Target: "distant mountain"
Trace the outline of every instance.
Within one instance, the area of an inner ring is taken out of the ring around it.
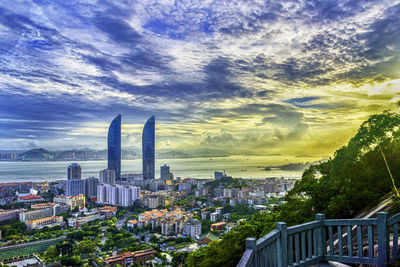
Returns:
[[[17,159],[21,160],[30,161],[39,161],[54,160],[55,156],[55,152],[51,152],[41,148],[38,149],[34,149],[30,150],[18,155],[17,158]]]
[[[107,160],[107,150],[95,150],[87,148],[57,151],[49,151],[40,147],[39,149],[34,149],[19,153],[16,159],[26,161],[52,161],[75,160],[79,161],[92,160]],[[229,156],[232,154],[223,150],[211,149],[197,149],[185,151],[183,150],[167,150],[156,150],[156,157],[160,159],[183,158],[208,157],[222,157]],[[122,149],[121,155],[122,159],[141,159],[141,150],[134,148],[129,148],[127,149]]]
[[[232,155],[232,154],[226,151],[214,149],[195,149],[191,150],[164,150],[156,151],[156,154],[157,158],[167,159],[168,158],[191,158],[212,157],[226,157]]]

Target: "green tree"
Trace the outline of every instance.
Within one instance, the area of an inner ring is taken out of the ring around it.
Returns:
[[[77,243],[77,248],[80,254],[81,253],[88,253],[95,252],[97,247],[97,245],[94,241],[90,240],[84,240],[82,241]]]
[[[46,251],[46,256],[52,259],[56,258],[59,254],[59,252],[56,246],[57,245],[53,245],[49,247]]]

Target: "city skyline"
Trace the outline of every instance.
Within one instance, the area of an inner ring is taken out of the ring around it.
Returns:
[[[157,115],[157,149],[179,149],[184,150],[210,148],[225,150],[235,154],[286,155],[300,159],[309,158],[319,159],[331,156],[334,151],[345,144],[369,115],[388,109],[398,111],[400,96],[400,24],[400,1],[310,1],[284,2],[278,1],[258,2],[248,5],[246,1],[234,1],[227,3],[216,1],[189,2],[183,1],[140,1],[88,3],[84,2],[52,3],[3,1],[0,5],[0,63],[0,149],[28,149],[42,147],[49,149],[93,148],[105,150],[108,123],[114,114],[121,114],[126,119],[122,125],[122,142],[124,146],[140,149],[142,122],[152,114]]]

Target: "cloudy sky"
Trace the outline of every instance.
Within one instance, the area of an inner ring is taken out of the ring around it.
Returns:
[[[123,114],[123,147],[140,147],[142,127],[147,118],[154,114],[157,122],[157,149],[180,149],[213,148],[239,153],[266,155],[278,154],[299,157],[327,157],[349,140],[361,123],[370,115],[387,109],[398,110],[400,95],[400,1],[340,0],[309,0],[287,1],[210,0],[66,1],[39,0],[33,1],[4,0],[0,2],[0,149],[27,149],[37,147],[52,149],[81,148],[105,148],[108,123],[118,114]]]

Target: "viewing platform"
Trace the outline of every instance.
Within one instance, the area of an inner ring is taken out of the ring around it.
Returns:
[[[286,223],[281,222],[277,223],[277,229],[259,239],[251,238],[246,238],[246,250],[237,266],[240,267],[261,267],[314,266],[346,266],[343,264],[360,264],[375,265],[381,267],[386,266],[387,263],[392,263],[395,259],[399,258],[399,231],[400,213],[389,218],[387,212],[379,212],[377,218],[357,219],[326,219],[324,214],[317,214],[315,221],[295,226],[287,227]]]

